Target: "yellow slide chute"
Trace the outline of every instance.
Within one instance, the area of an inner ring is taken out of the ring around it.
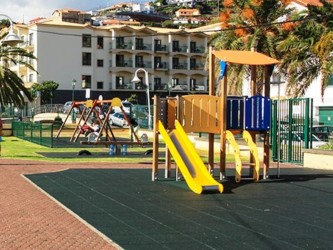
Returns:
[[[175,124],[175,129],[174,129],[168,133],[160,120],[158,125],[159,131],[163,138],[169,150],[175,161],[185,180],[190,189],[195,193],[200,194],[208,192],[223,192],[223,185],[215,180],[210,174],[202,160],[196,151],[190,140],[188,138],[185,132],[180,123],[176,119]]]

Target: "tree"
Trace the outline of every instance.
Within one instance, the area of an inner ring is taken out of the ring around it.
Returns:
[[[57,89],[59,86],[59,84],[53,81],[44,81],[40,84],[36,83],[33,84],[31,88],[31,92],[32,96],[36,97],[37,96],[37,92],[39,92],[41,96],[41,104],[46,104],[51,103],[52,105],[52,99],[54,95],[54,93]]]
[[[282,54],[276,49],[278,43],[286,38],[289,33],[281,25],[275,24],[279,18],[284,17],[292,18],[292,8],[286,8],[290,1],[284,0],[223,0],[224,9],[221,13],[221,25],[222,31],[217,34],[212,40],[212,44],[216,49],[235,50],[253,50],[260,52],[277,59],[282,59]],[[241,95],[243,79],[249,76],[249,68],[245,65],[228,65],[228,76],[229,86],[228,93],[234,95]],[[257,73],[259,77],[264,77],[259,68]]]
[[[333,50],[333,21],[333,4],[321,0],[322,6],[308,6],[308,11],[300,13],[298,14],[303,17],[303,21],[298,23],[293,29],[291,33],[286,40],[282,41],[278,47],[279,50],[284,54],[282,66],[285,70],[288,78],[287,93],[291,96],[298,97],[304,95],[306,90],[310,85],[314,79],[321,75],[322,76],[321,89],[322,96],[324,95],[324,91],[328,83],[329,78],[333,72],[333,59],[331,54]]]
[[[7,104],[12,104],[15,106],[22,107],[24,104],[24,95],[28,98],[29,102],[33,100],[31,95],[28,89],[24,85],[24,83],[20,77],[15,72],[10,69],[10,66],[18,64],[22,65],[32,70],[35,70],[29,63],[32,59],[36,59],[32,53],[28,52],[24,49],[17,47],[11,47],[1,44],[0,47],[0,104],[3,109]],[[4,38],[7,34],[6,33],[0,37],[0,40]]]

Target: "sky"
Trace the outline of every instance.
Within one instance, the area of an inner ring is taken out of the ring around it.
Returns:
[[[2,14],[9,16],[14,22],[22,22],[26,23],[31,20],[37,17],[50,17],[55,10],[67,8],[76,9],[84,11],[92,10],[101,8],[112,5],[119,2],[129,2],[131,1],[111,0],[57,0],[53,1],[45,0],[0,0],[0,19],[3,19]]]

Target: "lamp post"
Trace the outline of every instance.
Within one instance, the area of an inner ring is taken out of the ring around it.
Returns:
[[[145,69],[141,68],[140,68],[135,71],[134,79],[133,77],[132,81],[133,83],[137,83],[141,81],[137,74],[138,74],[139,71],[143,71],[145,74],[145,83],[147,87],[146,92],[147,97],[148,111],[148,129],[152,129],[151,123],[151,119],[150,102],[150,97],[149,80],[148,73]]]
[[[76,81],[74,78],[72,81],[72,105],[73,107],[74,99],[75,89]],[[74,107],[71,112],[72,112],[71,114],[72,116],[71,115],[72,121],[72,123],[75,123],[75,116]]]
[[[284,83],[285,82],[281,81],[281,77],[279,73],[273,71],[271,79],[272,78],[271,84],[277,84],[278,86],[278,94],[277,117],[277,126],[278,124],[277,133],[277,176],[279,179],[280,175],[280,169],[281,151],[280,153],[281,145],[281,137],[280,133],[281,127],[280,129],[281,123],[281,115],[280,94],[280,84]]]
[[[7,45],[13,47],[17,45],[18,43],[22,43],[23,42],[20,38],[15,32],[14,34],[13,27],[13,23],[12,19],[8,16],[4,14],[0,14],[0,16],[3,16],[9,20],[10,24],[10,29],[7,35],[1,42],[2,44]]]
[[[172,84],[173,83],[169,82],[167,84],[168,90],[168,94],[169,92],[168,97],[171,97]]]

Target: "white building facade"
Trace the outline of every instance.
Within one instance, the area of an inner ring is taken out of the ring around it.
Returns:
[[[116,25],[97,27],[86,24],[80,24],[49,20],[29,25],[16,25],[17,32],[25,42],[22,47],[32,52],[39,59],[32,63],[37,72],[18,65],[12,67],[24,81],[27,87],[35,83],[40,83],[44,81],[54,81],[58,83],[59,87],[54,98],[54,103],[63,103],[72,99],[73,89],[72,81],[76,79],[75,92],[75,100],[85,100],[86,89],[90,89],[91,99],[96,99],[101,95],[105,98],[111,98],[116,97],[127,98],[133,94],[144,97],[145,93],[144,75],[139,75],[144,82],[135,85],[131,81],[137,68],[144,68],[149,74],[149,87],[151,95],[156,94],[161,96],[183,94],[191,92],[207,93],[208,73],[204,70],[205,54],[207,47],[208,36],[203,33],[173,29],[151,28],[140,26]]]

